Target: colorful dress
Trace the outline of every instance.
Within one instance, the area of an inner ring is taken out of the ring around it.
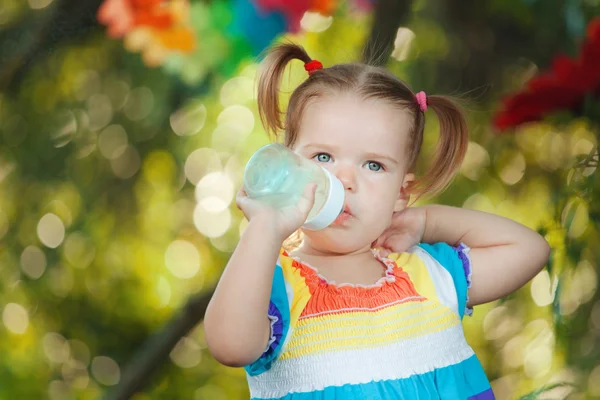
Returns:
[[[465,340],[461,318],[472,311],[466,307],[471,272],[467,246],[461,244],[457,249],[441,242],[433,245],[421,244],[406,252],[379,259],[385,268],[385,276],[373,285],[336,284],[328,281],[313,268],[294,259],[282,250],[275,269],[268,315],[271,322],[271,336],[267,349],[257,361],[245,367],[252,399],[327,400],[331,399],[406,400],[434,399],[481,400],[495,399],[479,360]]]

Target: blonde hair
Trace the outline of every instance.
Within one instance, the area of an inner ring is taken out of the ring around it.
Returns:
[[[289,147],[293,146],[297,138],[303,113],[310,101],[327,94],[352,93],[367,99],[380,99],[409,112],[413,118],[409,140],[408,171],[414,170],[422,147],[425,118],[413,92],[408,85],[384,69],[359,63],[339,64],[314,71],[306,80],[295,89],[291,95],[284,121],[279,101],[281,79],[288,63],[296,59],[306,63],[312,61],[303,47],[290,43],[275,45],[267,54],[263,61],[258,84],[258,108],[262,123],[269,134],[277,138],[284,131],[284,144]],[[464,158],[468,143],[468,132],[466,120],[460,108],[454,100],[447,96],[427,96],[427,106],[436,113],[439,121],[440,133],[433,160],[424,174],[411,183],[407,190],[418,197],[425,195],[432,196],[442,191],[447,187],[458,170]]]

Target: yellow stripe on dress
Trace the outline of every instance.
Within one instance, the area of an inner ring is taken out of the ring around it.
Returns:
[[[301,275],[300,271],[292,266],[293,260],[291,257],[285,255],[283,248],[280,253],[279,261],[283,271],[284,279],[289,288],[286,288],[290,306],[290,327],[295,327],[300,315],[306,306],[311,296],[310,291],[305,282],[305,278]]]
[[[455,315],[446,314],[435,320],[430,324],[422,324],[403,327],[395,331],[374,335],[366,335],[362,333],[351,337],[342,336],[337,338],[332,336],[320,341],[314,342],[313,338],[303,337],[293,337],[279,359],[282,360],[337,351],[343,351],[382,347],[399,342],[424,336],[431,333],[443,331],[459,324],[460,322]]]
[[[418,302],[402,303],[373,311],[334,311],[329,314],[318,315],[300,319],[296,327],[298,334],[302,334],[302,330],[313,330],[315,326],[319,326],[325,323],[330,324],[334,324],[341,327],[346,326],[373,326],[374,323],[378,324],[382,321],[396,320],[419,314],[427,313],[436,310],[451,310],[437,302],[427,301],[423,302]]]

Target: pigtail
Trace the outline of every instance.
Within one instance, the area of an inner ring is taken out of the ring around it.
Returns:
[[[281,79],[284,71],[289,62],[295,59],[308,63],[311,59],[306,52],[303,47],[290,43],[286,43],[277,45],[270,50],[261,64],[261,69],[258,84],[258,90],[257,99],[259,115],[267,133],[276,137],[278,132],[284,129],[284,125],[282,119],[282,112],[279,105],[279,99]]]
[[[421,178],[414,182],[413,189],[417,192],[419,197],[423,195],[432,196],[441,192],[448,186],[455,175],[458,171],[465,156],[468,145],[468,131],[466,119],[461,109],[455,101],[445,96],[434,96],[427,96],[427,107],[436,113],[439,121],[440,133],[437,146],[433,160],[428,170]]]

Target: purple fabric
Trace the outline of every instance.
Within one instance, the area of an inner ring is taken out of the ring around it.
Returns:
[[[280,312],[274,303],[270,301],[268,311],[268,316],[271,322],[271,335],[267,349],[266,348],[265,353],[275,350],[278,346],[281,341],[283,332],[283,325],[282,316]]]
[[[458,256],[462,263],[463,269],[467,283],[467,292],[466,301],[468,302],[469,298],[468,294],[468,290],[471,286],[472,282],[471,283],[472,272],[470,259],[466,253],[471,249],[463,243],[460,243],[459,246],[453,248],[457,251]],[[473,312],[473,308],[466,306],[465,309],[465,315],[472,316]]]
[[[495,397],[491,388],[474,396],[469,397],[467,400],[495,400]]]
[[[466,253],[464,252],[467,250],[467,246],[462,243],[459,246],[455,247],[455,248],[462,263],[466,279],[467,279],[467,285],[470,289],[471,283],[471,268],[470,261]]]

